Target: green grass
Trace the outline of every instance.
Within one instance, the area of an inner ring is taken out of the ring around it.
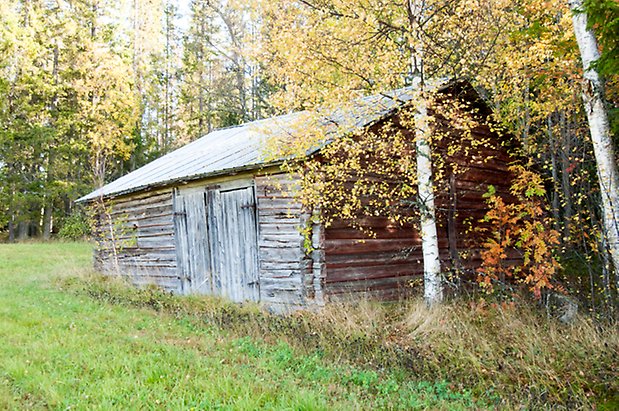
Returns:
[[[271,315],[253,304],[236,305],[217,298],[178,297],[154,288],[136,289],[112,277],[91,276],[86,278],[66,278],[59,286],[76,294],[127,307],[145,307],[191,321],[203,328],[205,324],[240,338],[277,347],[283,341],[297,353],[296,358],[318,357],[344,368],[343,364],[354,365],[350,372],[337,371],[340,381],[365,388],[363,404],[391,408],[420,408],[448,404],[450,409],[457,406],[452,403],[471,405],[471,398],[476,398],[475,407],[490,403],[495,408],[518,409],[616,409],[619,402],[619,373],[617,357],[619,350],[619,329],[614,322],[598,322],[587,316],[579,316],[568,326],[551,317],[533,301],[521,297],[511,303],[490,303],[479,297],[457,298],[429,311],[420,298],[394,304],[380,304],[362,299],[342,304],[331,303],[319,312],[299,312],[284,316]],[[303,370],[314,370],[312,366],[298,365]]]
[[[345,361],[337,362],[323,356],[320,351],[302,352],[281,340],[229,331],[214,323],[207,323],[185,313],[176,313],[145,306],[117,304],[58,286],[58,278],[80,275],[88,270],[91,263],[91,247],[84,243],[31,243],[14,245],[0,245],[0,409],[288,409],[292,410],[337,409],[453,409],[484,408],[465,390],[455,390],[445,381],[414,381],[398,372],[351,365]]]

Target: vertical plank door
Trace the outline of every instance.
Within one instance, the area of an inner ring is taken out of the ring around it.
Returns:
[[[212,277],[210,263],[208,237],[206,197],[206,190],[202,189],[176,189],[174,199],[174,212],[177,264],[183,287],[183,294],[196,293],[209,294],[213,293]]]
[[[208,219],[211,266],[213,270],[213,285],[214,293],[224,296],[234,301],[259,301],[258,262],[258,242],[256,218],[254,186],[229,190],[211,189],[208,193]]]

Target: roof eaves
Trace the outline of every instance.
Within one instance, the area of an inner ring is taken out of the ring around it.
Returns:
[[[154,183],[141,185],[102,195],[93,195],[98,191],[96,190],[76,200],[76,203],[80,203],[91,202],[99,198],[108,199],[118,197],[137,192],[143,191],[148,189],[164,187],[173,184],[192,181],[252,170],[280,165],[286,161],[296,157],[297,156],[289,156],[289,157],[262,163],[254,163],[232,168],[226,168],[209,172],[179,177],[161,181]],[[320,144],[306,151],[305,156],[312,156],[333,142],[337,137],[355,132],[372,126],[382,121],[396,112],[402,109],[411,103],[412,99],[401,99],[398,94],[380,93],[382,97],[392,99],[397,103],[392,106],[385,108],[385,112],[379,116],[363,124],[341,132],[332,132],[330,137]],[[444,82],[434,89],[439,92],[443,91],[460,83],[466,82],[466,80],[458,79]],[[249,123],[223,128],[220,130],[239,128],[253,123],[257,123],[269,119],[264,119]]]
[[[92,195],[94,192],[75,200],[76,203],[89,203],[101,199],[107,200],[143,191],[150,189],[159,188],[175,184],[180,184],[225,175],[233,175],[241,172],[253,170],[265,169],[281,165],[287,159],[279,159],[271,162],[249,164],[244,166],[225,169],[192,175],[161,181],[156,183],[133,187],[116,192],[99,196]]]

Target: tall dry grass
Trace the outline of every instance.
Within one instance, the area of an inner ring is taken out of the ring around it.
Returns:
[[[619,409],[619,331],[615,324],[600,324],[584,316],[578,317],[571,325],[565,325],[547,316],[544,311],[529,303],[502,305],[479,304],[473,299],[455,300],[430,310],[419,300],[386,305],[365,300],[345,303],[333,303],[318,312],[296,312],[285,315],[274,315],[253,304],[237,305],[214,297],[180,297],[155,289],[135,289],[121,282],[99,277],[80,279],[62,279],[62,287],[112,303],[148,307],[217,327],[242,336],[248,336],[275,343],[283,340],[302,353],[319,353],[331,361],[345,362],[372,368],[379,372],[397,372],[409,379],[449,382],[452,389],[467,389],[498,407],[510,408],[601,409]]]

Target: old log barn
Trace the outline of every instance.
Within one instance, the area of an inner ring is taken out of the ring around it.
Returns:
[[[310,221],[310,215],[294,194],[297,178],[283,171],[282,160],[265,160],[264,145],[271,134],[289,133],[299,114],[291,114],[215,131],[118,179],[77,201],[99,204],[95,265],[101,272],[126,274],[136,285],[154,284],[177,293],[195,293],[219,295],[235,301],[258,301],[275,309],[318,306],[341,296],[360,293],[377,298],[394,299],[409,291],[411,284],[424,277],[420,236],[413,226],[397,227],[386,217],[374,216],[360,219],[354,228],[350,222],[335,219],[327,228],[312,219],[310,252],[301,229]],[[473,129],[469,137],[486,141],[477,148],[470,140],[458,142],[458,133],[450,132],[434,150],[442,151],[447,162],[466,166],[465,171],[442,178],[449,184],[436,187],[441,265],[448,271],[454,267],[472,270],[479,266],[479,242],[470,230],[483,216],[487,208],[483,195],[492,184],[500,191],[507,192],[512,177],[507,167],[513,158],[500,137],[483,124]],[[400,90],[363,99],[357,106],[339,111],[323,123],[331,127],[330,138],[323,146],[354,127],[368,131],[396,118],[413,105],[411,89]],[[445,83],[436,87],[438,95],[470,102],[470,109],[487,116],[490,111],[467,81]],[[457,150],[448,154],[443,141],[455,139]],[[376,236],[369,238],[359,228],[364,226],[373,230]],[[319,146],[307,155],[321,155]],[[450,125],[438,122],[436,126],[450,129]]]

